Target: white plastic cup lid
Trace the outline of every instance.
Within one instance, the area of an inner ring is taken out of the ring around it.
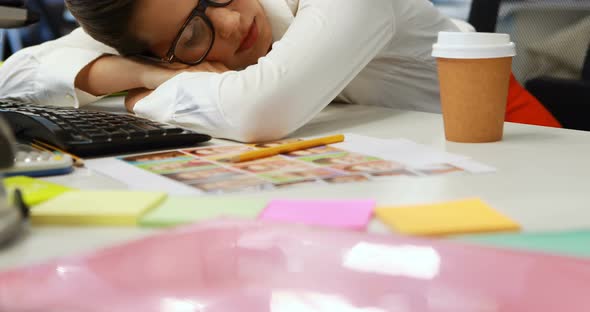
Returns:
[[[468,32],[440,32],[438,36],[438,42],[433,45],[433,49],[432,56],[438,58],[476,59],[511,57],[516,56],[516,51],[515,44],[510,39],[509,34]]]

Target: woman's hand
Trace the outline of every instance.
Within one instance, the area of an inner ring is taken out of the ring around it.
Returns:
[[[154,91],[152,90],[151,90],[143,88],[136,88],[138,89],[133,89],[128,91],[128,93],[125,98],[125,106],[127,110],[127,111],[132,112],[137,102],[149,95]]]

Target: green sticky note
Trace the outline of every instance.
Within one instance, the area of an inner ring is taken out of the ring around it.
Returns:
[[[20,189],[22,193],[24,201],[28,206],[33,206],[57,196],[63,193],[74,189],[57,184],[38,179],[36,179],[24,176],[15,176],[3,180],[4,185],[8,193],[12,193],[16,189]]]
[[[38,205],[31,209],[31,222],[35,225],[84,225],[133,226],[137,225],[140,217],[163,202],[166,197],[166,193],[154,192],[114,191],[71,191],[63,194]]]
[[[266,205],[266,201],[253,199],[229,197],[201,197],[179,196],[170,196],[164,203],[141,218],[140,225],[148,227],[166,227],[193,223],[197,221],[207,220],[222,217],[232,217],[248,219],[255,219]]]
[[[565,255],[581,257],[590,257],[590,230],[581,231],[554,232],[540,233],[506,234],[488,235],[474,235],[457,237],[458,240],[480,244],[517,249],[547,252],[549,253]]]

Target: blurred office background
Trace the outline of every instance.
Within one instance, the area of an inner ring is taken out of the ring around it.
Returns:
[[[0,60],[4,60],[17,51],[23,48],[57,38],[70,32],[77,26],[73,18],[65,8],[63,0],[27,0],[23,3],[31,10],[39,14],[42,20],[38,23],[24,28],[5,30],[0,30]],[[0,6],[4,3],[0,0]],[[6,1],[10,3],[15,1]]]

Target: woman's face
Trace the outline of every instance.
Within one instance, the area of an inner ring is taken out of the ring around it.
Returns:
[[[250,65],[256,64],[259,58],[267,54],[272,43],[272,35],[270,25],[266,15],[258,0],[235,0],[227,6],[218,8],[209,6],[205,13],[211,21],[215,30],[215,40],[212,48],[205,60],[212,62],[220,62],[230,69],[235,70],[242,69]],[[139,9],[132,22],[132,29],[139,38],[147,43],[152,53],[160,58],[165,56],[186,20],[200,0],[171,1],[167,0],[140,0]]]

